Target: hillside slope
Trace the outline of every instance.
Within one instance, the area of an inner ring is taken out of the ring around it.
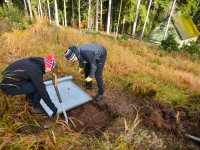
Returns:
[[[24,31],[14,31],[11,33],[4,33],[0,38],[0,71],[2,72],[8,64],[18,59],[26,57],[39,56],[43,57],[47,54],[52,53],[56,56],[57,62],[57,68],[56,72],[60,76],[72,75],[76,83],[82,88],[84,83],[83,76],[77,73],[78,68],[77,64],[72,64],[66,61],[63,55],[68,46],[82,44],[90,42],[96,42],[105,46],[108,52],[108,57],[105,68],[104,75],[106,90],[104,99],[98,102],[94,101],[85,105],[67,112],[71,119],[70,128],[65,125],[61,117],[49,118],[46,116],[38,116],[34,114],[29,104],[23,96],[8,97],[1,92],[0,105],[0,149],[18,148],[23,149],[29,148],[38,149],[109,149],[121,148],[128,149],[145,149],[146,146],[151,149],[180,148],[182,149],[195,148],[195,144],[188,140],[184,141],[184,135],[187,133],[193,134],[200,137],[200,131],[199,127],[200,121],[200,76],[199,61],[192,59],[189,55],[182,53],[167,53],[148,43],[142,41],[118,39],[95,33],[89,33],[68,28],[50,27],[43,23],[30,26],[28,30]],[[87,92],[94,96],[96,89]],[[44,79],[50,79],[52,74],[47,74]]]

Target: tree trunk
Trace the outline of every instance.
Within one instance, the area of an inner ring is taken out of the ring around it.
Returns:
[[[118,36],[118,31],[120,19],[121,14],[122,2],[124,0],[121,0],[119,13],[118,18],[118,20],[116,32],[116,36]]]
[[[47,3],[48,7],[47,5],[48,9],[48,14],[50,25],[51,23],[51,14],[50,9],[49,0],[47,0]]]
[[[73,0],[71,0],[71,3],[72,7],[71,5],[72,11],[72,17],[71,22],[71,26],[74,27],[74,5]]]
[[[64,0],[64,26],[67,26],[67,20],[66,7],[66,0]]]
[[[38,13],[39,19],[40,17],[40,12],[39,3],[37,6]]]
[[[88,8],[88,29],[90,32],[91,26],[91,0],[89,0],[89,4],[87,5],[89,5]]]
[[[122,31],[122,35],[124,35],[124,31],[125,21],[125,17],[124,15],[123,22]]]
[[[98,14],[99,8],[98,10],[99,6],[99,0],[96,0],[96,20],[95,27],[95,31],[98,31]]]
[[[33,15],[32,11],[31,4],[30,0],[27,0],[28,3],[29,13],[31,20],[33,20]]]
[[[41,0],[38,1],[39,5],[40,16],[42,17],[43,15],[41,3]]]
[[[62,26],[65,26],[65,21],[62,15]]]
[[[152,4],[152,0],[150,0],[147,13],[145,20],[145,21],[141,35],[140,39],[144,38],[143,37],[146,26],[146,25],[148,18],[150,10]]]
[[[10,0],[11,4],[12,8],[13,7],[13,3],[12,0]]]
[[[55,22],[58,27],[59,25],[59,21],[58,14],[57,1],[58,0],[54,0],[55,5],[54,3],[55,7]]]
[[[112,13],[112,9],[111,7],[110,18],[110,22],[109,33],[113,31],[113,19],[114,21]]]
[[[196,13],[197,13],[199,4],[200,4],[200,0],[197,2],[196,8],[192,16],[193,20]]]
[[[5,4],[6,2],[8,7],[13,7],[13,5],[12,0],[5,0]]]
[[[78,0],[78,14],[79,26],[79,30],[81,30],[81,20],[80,7],[80,0]]]
[[[22,0],[24,1],[25,8],[28,14],[27,3],[26,5],[26,0]]]
[[[110,32],[110,20],[111,12],[111,8],[112,0],[109,0],[109,7],[108,12],[107,25],[107,34],[111,33]]]
[[[101,9],[100,20],[100,25],[102,29],[103,26],[102,19],[102,15],[103,7],[102,0],[101,1],[100,3],[101,7],[100,5]]]
[[[174,0],[170,14],[170,16],[169,16],[167,24],[164,35],[163,40],[166,38],[169,26],[171,19],[171,18],[173,14],[174,8],[175,8],[176,0]]]
[[[133,24],[132,37],[135,37],[135,35],[137,23],[139,12],[139,8],[141,0],[138,0],[136,11],[135,19]]]

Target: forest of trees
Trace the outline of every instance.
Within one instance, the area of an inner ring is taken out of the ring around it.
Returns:
[[[200,29],[200,0],[134,0],[68,0],[5,0],[1,2],[0,18],[10,18],[12,22],[20,23],[23,16],[29,16],[30,20],[33,21],[40,18],[48,19],[50,24],[54,23],[57,25],[67,26],[71,26],[75,28],[99,31],[106,31],[107,34],[113,33],[117,35],[121,34],[130,36],[140,38],[140,39],[148,37],[150,31],[159,23],[165,19],[169,19],[170,15],[179,12],[186,18],[192,18],[198,28]]]

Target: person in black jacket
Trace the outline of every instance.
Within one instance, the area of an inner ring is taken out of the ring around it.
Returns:
[[[86,88],[88,89],[92,89],[92,79],[94,75],[96,79],[98,88],[98,93],[96,97],[96,100],[101,100],[104,93],[104,88],[103,83],[102,74],[106,59],[107,55],[106,49],[102,46],[98,44],[92,43],[89,44],[81,45],[79,47],[71,46],[66,50],[65,55],[66,58],[71,61],[74,62],[78,61],[79,63],[79,71],[80,73],[83,72],[85,73]]]
[[[36,113],[44,113],[44,111],[39,107],[40,105],[39,103],[41,99],[42,98],[49,108],[52,110],[53,116],[57,113],[57,109],[54,104],[53,104],[47,91],[46,88],[45,84],[43,82],[43,75],[48,72],[52,70],[51,69],[55,67],[55,59],[53,55],[49,55],[44,58],[36,57],[27,58],[19,60],[9,65],[2,74],[3,79],[0,87],[5,94],[12,95],[12,96],[17,95],[26,94],[26,97],[31,100],[32,105]]]

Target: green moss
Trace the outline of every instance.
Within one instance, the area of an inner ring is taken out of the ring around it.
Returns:
[[[122,83],[127,87],[132,94],[137,95],[137,94],[142,95],[152,95],[152,91],[153,92],[155,93],[154,98],[160,101],[164,101],[166,103],[171,106],[175,106],[183,103],[187,103],[188,101],[188,96],[187,92],[177,88],[172,84],[170,83],[164,83],[154,79],[150,76],[146,75],[137,75],[139,74],[131,76],[130,76],[126,78],[121,78]]]
[[[178,89],[170,83],[163,84],[159,82],[157,86],[159,91],[157,92],[156,99],[161,100],[163,100],[169,104],[174,106],[179,104],[182,103],[186,103],[188,98],[188,96],[186,92],[179,89]]]

